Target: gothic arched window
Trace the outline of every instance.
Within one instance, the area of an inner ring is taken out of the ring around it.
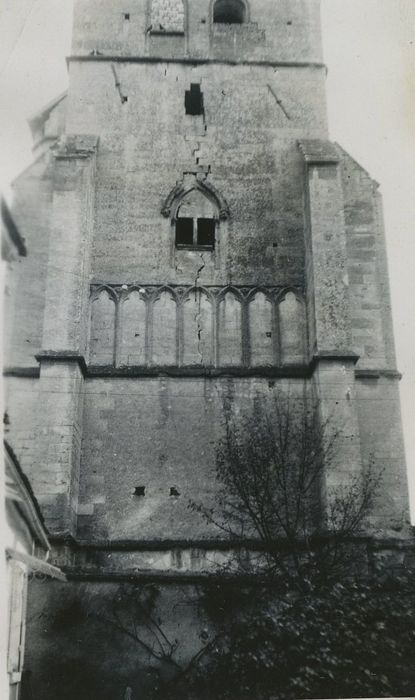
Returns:
[[[203,192],[198,189],[193,189],[182,198],[176,212],[175,221],[175,243],[177,248],[205,248],[213,250],[215,246],[216,229],[219,218],[217,208],[214,204]]]
[[[243,0],[216,0],[213,7],[213,23],[234,24],[243,24],[246,19],[246,7]]]

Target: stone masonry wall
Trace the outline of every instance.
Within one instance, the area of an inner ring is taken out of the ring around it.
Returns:
[[[49,157],[44,155],[19,176],[14,184],[13,216],[21,235],[25,238],[28,255],[12,264],[6,278],[5,303],[4,367],[36,367],[37,363],[34,357],[41,349],[43,328],[49,241],[49,235],[52,188],[49,172]]]
[[[379,214],[381,207],[379,200],[378,185],[361,166],[342,150],[342,177],[345,200],[345,216],[352,334],[353,338],[353,349],[360,358],[358,367],[369,369],[395,369],[395,357],[391,316],[391,306],[383,224]]]
[[[40,378],[7,377],[5,404],[8,413],[9,423],[6,436],[16,455],[22,468],[29,479],[51,534],[67,534],[74,531],[78,499],[79,475],[79,464],[82,430],[82,412],[83,402],[79,403],[79,397],[82,381],[78,365],[74,363],[68,366],[58,363],[43,365]]]
[[[160,29],[163,31],[169,31],[184,32],[185,24],[185,14],[183,0],[153,0],[151,4],[151,15],[150,17],[153,30]]]
[[[149,379],[110,378],[87,380],[85,384],[84,426],[81,465],[80,502],[78,510],[78,538],[85,540],[191,540],[222,536],[220,531],[212,531],[201,516],[188,510],[189,500],[202,501],[205,506],[213,505],[217,484],[215,474],[215,453],[217,442],[223,433],[224,419],[224,400],[230,401],[236,411],[252,411],[254,396],[262,396],[264,401],[284,390],[294,397],[303,396],[304,380],[232,379],[159,378]],[[145,496],[134,495],[136,487],[145,487]],[[170,495],[170,488],[175,488],[180,495]]]
[[[74,87],[70,94],[67,129],[69,133],[94,133],[99,135],[96,184],[95,233],[92,262],[94,281],[106,283],[188,283],[195,280],[202,284],[303,284],[303,204],[301,160],[295,141],[305,133],[318,136],[325,132],[325,116],[321,108],[324,86],[322,72],[312,69],[285,69],[276,74],[271,68],[209,66],[191,69],[182,65],[119,65],[115,67],[122,93],[128,96],[128,102],[122,103],[116,89],[110,63],[72,64],[71,77]],[[230,213],[228,221],[220,222],[218,250],[213,252],[174,251],[174,231],[170,220],[160,214],[166,198],[186,172],[195,172],[204,168],[210,171],[206,178],[227,201]],[[185,115],[184,98],[192,83],[199,83],[204,96],[204,116]],[[304,91],[311,95],[308,104],[304,104]],[[281,100],[289,118],[285,114],[277,100]]]
[[[157,56],[171,58],[176,47],[180,47],[181,53],[189,57],[240,60],[254,59],[259,61],[322,62],[320,15],[318,0],[278,0],[250,0],[249,22],[227,28],[223,25],[212,25],[212,0],[186,0],[187,41],[178,44],[168,31],[179,29],[179,14],[178,10],[169,18],[165,36],[153,36],[152,31],[153,19],[161,17],[160,11],[164,6],[164,0],[153,0],[153,8],[149,0],[134,0],[127,3],[123,0],[103,4],[101,0],[77,0],[75,5],[72,55],[88,55],[93,51],[112,56],[145,56],[154,53],[152,45],[156,39]],[[177,9],[177,0],[169,4]],[[221,34],[225,30],[225,41],[221,41]],[[234,50],[229,54],[229,45],[234,45]]]

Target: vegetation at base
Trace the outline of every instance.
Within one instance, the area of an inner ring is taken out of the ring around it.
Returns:
[[[395,577],[377,583],[352,581],[310,591],[305,595],[272,595],[265,590],[247,591],[246,601],[251,600],[235,617],[232,605],[227,616],[224,601],[232,599],[232,587],[217,586],[207,594],[208,609],[217,612],[216,620],[222,618],[222,624],[210,653],[188,675],[170,683],[170,687],[161,688],[156,697],[165,700],[274,700],[310,698],[415,696],[415,588],[411,579]],[[240,603],[242,594],[238,588],[237,595]]]
[[[356,439],[352,432],[338,430],[336,421],[330,418],[322,419],[318,402],[310,400],[303,392],[296,396],[282,392],[272,397],[255,397],[250,411],[243,414],[235,413],[232,407],[224,405],[225,431],[216,448],[216,478],[218,486],[215,505],[209,508],[202,502],[190,502],[190,508],[203,516],[205,520],[234,541],[241,543],[240,556],[233,564],[237,571],[255,575],[304,592],[308,590],[311,583],[316,586],[341,579],[344,574],[361,568],[360,548],[352,544],[365,533],[366,522],[378,493],[382,475],[371,459],[363,467],[341,461],[350,458],[349,446]],[[247,559],[243,547],[248,538],[258,543],[258,555]]]

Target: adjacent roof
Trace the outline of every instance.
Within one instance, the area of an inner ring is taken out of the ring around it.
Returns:
[[[20,256],[26,256],[27,252],[25,240],[21,235],[13,218],[5,200],[2,196],[1,201],[1,218],[2,222],[1,239],[1,248],[2,258],[5,260],[9,260],[14,256],[10,253],[14,248]]]
[[[45,121],[47,120],[51,112],[63,99],[67,97],[67,90],[49,102],[42,108],[34,113],[28,118],[28,122],[29,126],[32,131]]]
[[[47,536],[47,532],[39,505],[36,499],[29,481],[27,477],[22,470],[16,457],[13,451],[6,441],[4,441],[5,453],[5,470],[6,492],[6,500],[14,501],[17,505],[25,520],[34,538],[44,549],[49,550],[50,546]]]

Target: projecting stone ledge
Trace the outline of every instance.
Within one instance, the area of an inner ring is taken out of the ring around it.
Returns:
[[[303,140],[298,142],[299,148],[307,164],[321,164],[330,163],[334,164],[340,162],[340,157],[336,145],[330,141],[318,139],[314,139],[312,140]]]
[[[99,139],[96,135],[63,135],[52,149],[55,158],[87,158],[91,155],[96,152]]]

